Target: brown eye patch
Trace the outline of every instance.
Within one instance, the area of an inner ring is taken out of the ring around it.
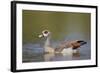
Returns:
[[[44,31],[45,34],[49,33],[47,32],[49,31]]]

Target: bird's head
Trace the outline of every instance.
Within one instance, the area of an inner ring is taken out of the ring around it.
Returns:
[[[39,38],[46,37],[48,37],[50,35],[50,31],[48,30],[43,30],[41,34],[40,33]]]

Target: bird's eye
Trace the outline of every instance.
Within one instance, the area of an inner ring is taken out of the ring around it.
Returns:
[[[47,34],[48,32],[49,31],[44,31],[44,34]]]

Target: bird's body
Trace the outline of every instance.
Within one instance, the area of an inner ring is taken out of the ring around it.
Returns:
[[[44,30],[43,32],[42,30],[42,35],[39,35],[39,37],[45,37],[46,39],[44,46],[45,51],[44,49],[44,51],[47,53],[72,53],[81,46],[87,43],[82,40],[66,41],[62,43],[56,48],[51,47],[50,41],[51,37],[51,32],[47,31],[49,30]]]

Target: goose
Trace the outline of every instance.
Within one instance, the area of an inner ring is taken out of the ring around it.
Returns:
[[[43,29],[42,34],[39,35],[39,38],[43,38],[42,37],[46,38],[46,40],[44,44],[44,49],[45,53],[68,53],[72,52],[73,53],[77,52],[77,49],[83,45],[87,43],[88,42],[86,42],[82,40],[81,40],[67,41],[63,42],[56,48],[51,47],[50,41],[51,37],[51,32],[48,30],[44,30]]]

